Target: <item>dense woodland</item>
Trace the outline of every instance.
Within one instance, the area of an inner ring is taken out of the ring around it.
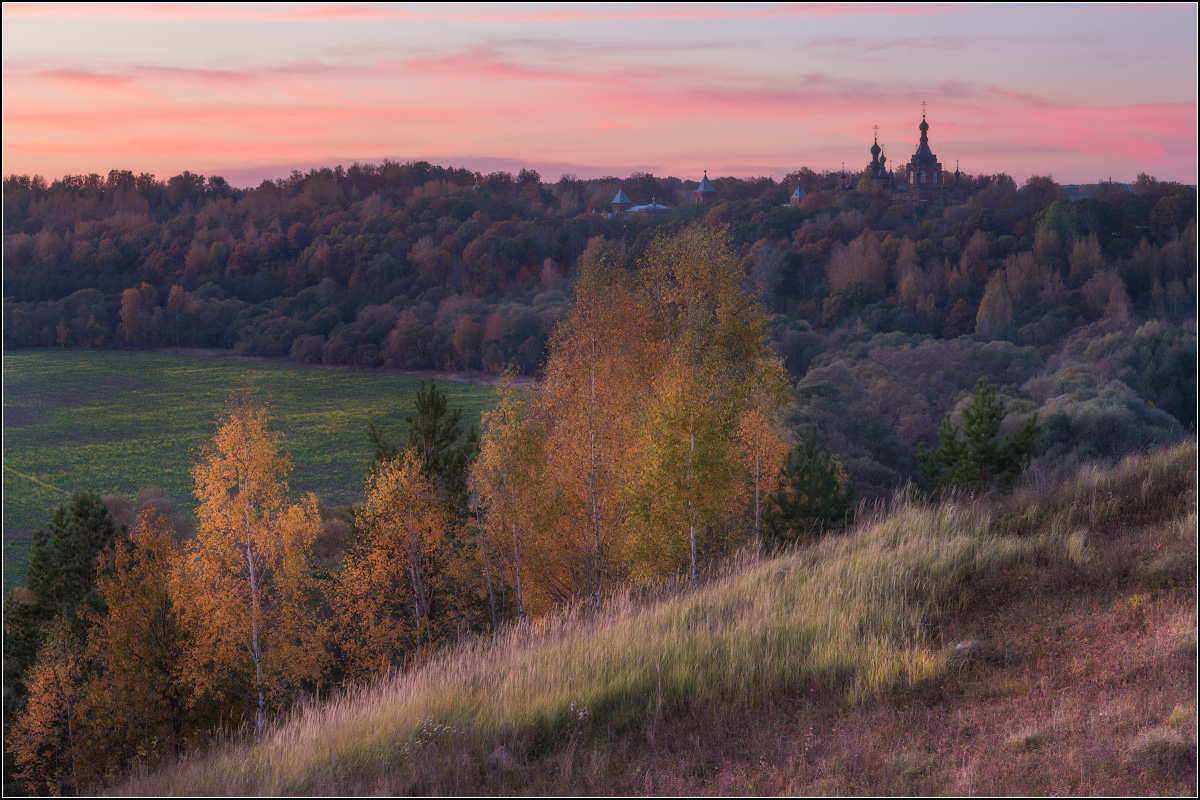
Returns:
[[[1018,186],[1007,176],[967,176],[969,203],[940,209],[896,204],[864,178],[847,190],[840,175],[802,171],[786,181],[718,179],[715,205],[691,204],[689,183],[637,174],[622,183],[633,200],[668,199],[679,206],[668,218],[606,215],[617,180],[541,182],[536,173],[476,175],[419,164],[314,171],[245,191],[185,173],[164,183],[126,172],[46,183],[16,176],[5,181],[5,342],[7,347],[219,347],[313,363],[516,371],[539,376],[532,390],[503,388],[478,437],[463,429],[435,391],[423,392],[405,431],[370,431],[376,455],[360,508],[339,511],[287,493],[290,464],[260,400],[235,397],[196,469],[197,524],[168,509],[147,508],[120,528],[97,497],[80,496],[35,536],[29,587],[5,604],[7,740],[17,778],[32,790],[74,790],[200,743],[215,724],[261,726],[304,698],[423,661],[444,644],[618,591],[673,579],[691,582],[742,547],[784,544],[838,527],[854,501],[940,488],[1002,492],[1025,466],[1025,481],[1050,481],[1070,467],[1180,440],[1196,424],[1196,198],[1194,189],[1141,176],[1131,191],[1106,183],[1078,201],[1047,177]],[[800,495],[819,484],[842,508],[817,511]],[[810,194],[799,208],[784,205],[797,179]]]
[[[186,172],[165,181],[125,172],[45,180],[12,175],[4,181],[5,347],[209,347],[311,363],[434,369],[459,368],[542,374],[550,333],[569,307],[570,291],[587,266],[609,258],[632,271],[654,236],[696,225],[725,229],[744,275],[743,286],[768,312],[769,340],[796,384],[798,401],[788,417],[793,430],[815,427],[822,444],[838,454],[866,497],[886,495],[908,478],[919,480],[917,450],[934,444],[941,420],[982,375],[1046,422],[1039,452],[1049,467],[1124,454],[1195,427],[1196,194],[1194,188],[1141,175],[1131,187],[1106,182],[1069,194],[1049,177],[1032,177],[1020,188],[1006,174],[958,177],[969,188],[969,203],[943,208],[898,203],[868,180],[803,169],[784,180],[718,178],[712,206],[692,202],[695,183],[637,173],[629,178],[543,183],[536,172],[479,174],[418,163],[313,170],[246,190]],[[636,203],[656,198],[677,207],[669,217],[608,216],[608,202],[620,185]],[[797,183],[809,193],[800,208],[785,205]]]

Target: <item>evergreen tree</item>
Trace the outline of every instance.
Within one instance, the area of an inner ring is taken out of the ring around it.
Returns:
[[[466,513],[468,496],[468,470],[478,451],[478,434],[473,426],[463,433],[462,409],[448,407],[447,396],[436,389],[436,381],[431,380],[427,391],[423,380],[415,399],[416,416],[406,416],[407,446],[417,452],[421,458],[423,472],[456,512]],[[373,423],[369,425],[368,439],[376,447],[371,469],[372,476],[377,475],[383,466],[396,459],[402,449],[386,440]]]
[[[806,538],[819,536],[850,521],[856,494],[853,484],[841,474],[841,470],[829,451],[820,448],[814,435],[806,434],[788,454],[774,493],[768,498],[763,516],[768,539],[778,544],[794,542]]]
[[[71,621],[76,636],[84,634],[84,621],[79,612],[103,613],[103,604],[95,589],[96,562],[100,553],[124,531],[124,526],[117,528],[99,496],[93,493],[82,493],[74,496],[69,504],[56,509],[48,528],[34,531],[27,586],[33,595],[32,602],[22,602],[12,595],[4,605],[5,669],[5,687],[6,709],[10,700],[19,704],[25,697],[24,678],[42,644],[46,630],[52,620],[61,615]]]
[[[939,430],[939,448],[927,451],[922,448],[919,457],[922,473],[935,490],[957,488],[975,492],[982,492],[997,486],[1004,490],[1009,489],[1033,453],[1039,429],[1036,413],[1032,416],[1016,436],[1001,441],[1000,430],[1005,414],[1004,404],[986,378],[980,378],[976,386],[976,395],[970,406],[962,412],[964,424],[961,432],[947,416]]]

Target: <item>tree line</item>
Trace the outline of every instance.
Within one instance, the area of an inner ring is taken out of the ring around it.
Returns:
[[[1036,175],[1020,187],[1006,175],[964,176],[969,203],[940,209],[898,203],[874,188],[846,189],[840,175],[801,169],[784,180],[717,178],[717,202],[698,206],[689,197],[692,182],[643,174],[585,181],[566,176],[552,184],[533,171],[478,175],[425,162],[312,170],[245,190],[187,172],[164,181],[122,171],[47,181],[26,175],[5,178],[5,344],[9,347],[214,347],[311,363],[410,368],[463,368],[537,373],[545,362],[549,333],[567,308],[568,291],[583,269],[603,255],[616,253],[630,268],[662,228],[678,231],[695,221],[728,228],[747,283],[770,311],[826,333],[857,327],[949,338],[965,334],[1043,348],[1091,322],[1183,321],[1191,316],[1195,295],[1195,192],[1189,187],[1141,176],[1130,188],[1104,182],[1074,201],[1053,179]],[[620,185],[640,203],[654,196],[678,206],[671,218],[607,217],[608,201]],[[799,208],[785,205],[796,183],[810,193]]]

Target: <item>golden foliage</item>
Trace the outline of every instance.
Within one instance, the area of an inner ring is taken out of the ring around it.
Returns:
[[[349,554],[338,585],[339,639],[348,659],[347,669],[351,676],[359,678],[381,673],[410,659],[425,657],[452,632],[457,621],[450,561],[452,519],[431,481],[422,472],[421,457],[409,448],[398,458],[385,463],[368,487],[368,500],[356,518],[363,537]]]
[[[72,631],[70,620],[63,615],[53,623],[27,678],[29,693],[26,705],[14,718],[8,731],[6,745],[13,758],[15,776],[32,794],[62,794],[78,786],[80,767],[79,730],[79,703],[82,697],[86,664],[80,643]]]
[[[153,508],[141,512],[129,536],[101,555],[97,569],[96,587],[108,613],[92,615],[87,651],[100,670],[89,680],[81,713],[87,728],[87,749],[92,758],[92,768],[102,774],[119,770],[133,759],[154,761],[183,747],[191,715],[189,708],[191,690],[181,674],[188,641],[170,592],[172,571],[177,568],[181,552],[172,523]]]
[[[479,506],[485,509],[484,526],[492,541],[504,545],[494,548],[494,558],[501,567],[501,578],[515,588],[518,619],[524,620],[528,609],[536,614],[549,609],[553,592],[538,590],[551,584],[558,570],[544,561],[530,560],[528,551],[541,527],[541,520],[552,501],[545,478],[546,468],[545,437],[538,405],[539,394],[524,395],[513,388],[511,380],[506,380],[499,389],[499,401],[493,410],[484,415],[482,423],[483,435],[480,452],[472,474],[473,486]],[[535,579],[532,584],[534,591],[527,598],[525,576],[532,572]],[[538,547],[533,552],[544,553],[548,548]]]
[[[184,618],[195,639],[185,673],[198,689],[248,696],[256,705],[256,727],[261,730],[268,699],[281,700],[319,679],[326,659],[325,641],[328,626],[314,614],[316,587],[311,568],[311,548],[320,524],[316,499],[310,495],[303,505],[285,506],[290,461],[281,453],[277,437],[268,430],[268,407],[244,396],[232,403],[208,452],[194,470],[200,531],[190,545],[176,580]]]
[[[513,556],[507,574],[521,578],[520,597],[535,613],[579,596],[597,597],[629,578],[655,580],[691,568],[744,542],[754,526],[753,488],[774,477],[782,449],[778,412],[786,398],[786,372],[767,347],[763,318],[741,290],[743,274],[722,233],[694,227],[681,235],[654,240],[635,275],[602,260],[587,265],[577,285],[575,308],[553,333],[545,381],[525,398],[506,397],[488,419],[474,479],[487,508],[489,530],[512,540]]]

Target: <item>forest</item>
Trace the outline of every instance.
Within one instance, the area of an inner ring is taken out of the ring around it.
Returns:
[[[787,425],[812,431],[840,458],[866,498],[885,496],[908,479],[920,482],[918,450],[935,444],[938,424],[984,375],[1026,414],[1038,411],[1043,422],[1039,466],[1049,469],[1168,441],[1195,427],[1196,190],[1141,174],[1131,186],[1109,183],[1066,189],[1047,176],[1032,176],[1020,187],[1005,174],[956,177],[968,187],[968,203],[941,208],[896,202],[866,178],[801,169],[784,180],[717,178],[714,204],[692,202],[696,182],[651,176],[546,182],[534,171],[481,175],[417,161],[300,172],[244,190],[186,171],[165,181],[121,171],[56,180],[9,175],[4,184],[5,348],[224,348],[240,354],[289,358],[298,363],[410,369],[462,369],[543,375],[551,332],[568,311],[572,289],[589,266],[608,259],[632,272],[654,237],[696,225],[724,229],[743,275],[742,288],[765,309],[769,344],[787,369],[796,392]],[[656,198],[675,207],[670,216],[608,215],[608,202],[620,187],[637,203]],[[809,194],[799,207],[786,204],[796,184]]]
[[[193,469],[198,508],[194,522],[171,509],[144,508],[125,530],[94,495],[79,495],[36,534],[28,584],[5,602],[7,762],[27,791],[77,791],[202,744],[216,727],[262,730],[283,713],[328,692],[425,663],[449,644],[546,617],[551,611],[673,581],[694,586],[744,548],[785,548],[845,527],[864,503],[949,492],[1004,493],[1016,482],[1046,487],[1074,468],[1180,442],[1196,427],[1196,200],[1193,188],[1141,176],[1130,190],[1108,183],[1076,201],[1049,177],[968,176],[970,202],[942,208],[895,204],[868,181],[803,170],[785,181],[716,179],[717,203],[689,204],[690,184],[651,176],[546,184],[532,171],[484,176],[417,163],[313,171],[244,191],[188,173],[163,182],[123,172],[46,182],[17,176],[5,180],[5,347],[214,347],[311,363],[406,369],[452,367],[536,376],[532,389],[505,384],[478,432],[467,429],[431,383],[402,431],[370,429],[376,456],[357,506],[335,510],[287,491],[291,464],[262,397],[235,396]],[[670,217],[607,216],[606,202],[620,184],[635,201],[671,199],[679,206]],[[784,205],[796,180],[809,194],[799,208]],[[318,552],[335,529],[341,545]]]

